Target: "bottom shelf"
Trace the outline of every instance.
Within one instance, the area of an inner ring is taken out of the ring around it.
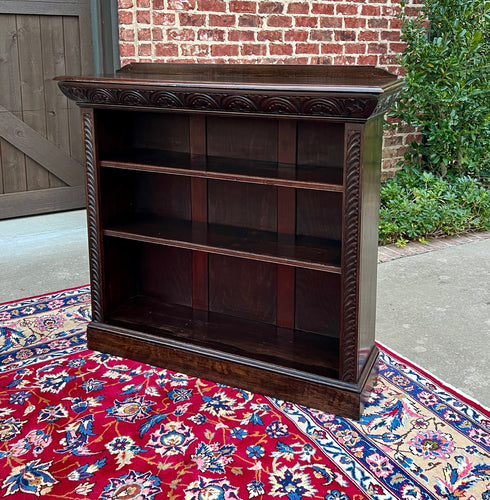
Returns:
[[[154,337],[155,341],[168,339],[185,343],[190,350],[193,346],[210,349],[220,352],[224,358],[228,355],[273,365],[283,371],[293,370],[330,378],[338,379],[339,340],[325,335],[298,330],[288,329],[237,318],[222,314],[198,310],[183,306],[166,304],[148,297],[135,297],[123,304],[109,315],[108,324],[140,332]]]

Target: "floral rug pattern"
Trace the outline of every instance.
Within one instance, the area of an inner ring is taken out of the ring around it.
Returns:
[[[82,287],[0,306],[0,495],[9,498],[91,498],[130,500],[177,499],[192,500],[269,498],[343,500],[380,499],[447,499],[490,500],[490,411],[448,389],[429,375],[382,347],[379,380],[361,420],[357,422],[301,406],[86,349],[84,333],[90,318],[90,289]]]

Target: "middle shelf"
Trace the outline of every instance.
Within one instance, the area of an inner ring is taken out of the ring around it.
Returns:
[[[341,247],[340,242],[310,236],[279,234],[275,232],[192,221],[148,216],[135,216],[118,224],[114,224],[104,229],[103,235],[132,240],[203,251],[211,253],[257,260],[337,273],[341,273]]]
[[[144,148],[134,148],[120,153],[112,153],[101,158],[101,167],[146,171],[205,178],[289,187],[297,187],[314,190],[337,191],[343,191],[343,170],[341,166],[334,167],[282,164],[277,162],[235,158],[217,157]]]

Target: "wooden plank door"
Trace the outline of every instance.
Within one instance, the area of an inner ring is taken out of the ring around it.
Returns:
[[[53,80],[55,76],[70,74],[85,74],[93,72],[93,58],[90,13],[90,0],[48,1],[41,0],[29,1],[0,0],[0,219],[80,208],[85,206],[82,158],[81,127],[79,111],[75,104],[65,98]]]

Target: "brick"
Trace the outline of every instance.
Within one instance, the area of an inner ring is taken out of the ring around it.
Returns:
[[[178,55],[178,45],[173,43],[156,43],[155,46],[155,55],[158,57],[177,57]]]
[[[219,14],[221,15],[214,14],[210,14],[208,24],[209,22],[209,26],[216,26],[227,27],[234,26],[236,23],[236,16],[234,15],[229,15]]]
[[[152,0],[152,9],[157,10],[163,10],[165,7],[164,0]]]
[[[271,44],[269,47],[270,54],[272,55],[276,55],[285,56],[283,55],[291,56],[293,53],[293,48],[291,45],[287,44]]]
[[[299,64],[297,65],[304,64],[302,65],[307,64],[310,62],[308,57],[302,57],[295,56],[291,57],[288,57],[277,61],[278,63],[285,64]]]
[[[198,26],[200,27],[205,25],[206,21],[206,16],[202,14],[180,13],[179,16],[180,26]]]
[[[356,39],[356,34],[354,31],[350,31],[338,30],[340,31],[335,31],[334,35],[334,39],[337,41],[355,41]]]
[[[138,49],[138,55],[141,56],[150,56],[151,54],[152,45],[150,44],[146,44],[138,43],[137,47]]]
[[[340,17],[329,17],[325,18],[321,18],[320,21],[320,27],[325,28],[342,28],[342,18]]]
[[[368,44],[368,53],[371,54],[386,54],[388,48],[387,44],[383,43],[372,43]]]
[[[321,44],[321,53],[324,54],[342,54],[343,52],[343,45],[338,43],[323,43],[325,44]]]
[[[384,18],[380,19],[368,19],[368,27],[371,28],[387,28],[388,26],[388,20]]]
[[[380,32],[376,30],[371,30],[367,31],[361,31],[358,35],[357,39],[359,40],[357,41],[378,41],[380,38]]]
[[[223,0],[198,0],[197,6],[200,12],[206,11],[217,12],[226,12],[226,2]]]
[[[332,65],[332,58],[330,57],[321,56],[319,57],[310,57],[309,63],[312,64]]]
[[[136,55],[135,46],[134,44],[128,43],[121,43],[119,46],[120,56],[123,57],[135,56]]]
[[[183,56],[203,57],[209,55],[209,50],[210,46],[206,44],[181,44],[181,52]]]
[[[400,31],[394,30],[385,30],[381,32],[381,39],[385,41],[394,41],[399,42],[400,40]]]
[[[359,10],[359,6],[355,4],[345,4],[337,3],[335,7],[336,9],[336,13],[337,15],[350,16],[355,16],[357,15]]]
[[[228,32],[228,41],[255,41],[255,33],[254,31],[242,30],[231,30],[229,31]]]
[[[137,8],[150,8],[150,0],[137,0],[136,3]]]
[[[396,42],[393,42],[389,43],[389,49],[392,53],[393,52],[401,54],[405,50],[407,46],[405,43],[401,42],[395,43]]]
[[[293,2],[288,5],[287,13],[291,14],[308,14],[309,12],[309,2]]]
[[[241,27],[261,27],[262,25],[262,17],[257,15],[240,15],[238,18],[238,25]]]
[[[296,53],[299,54],[319,54],[320,50],[320,44],[310,43],[297,43],[296,46]]]
[[[237,45],[221,44],[211,45],[211,57],[235,56],[239,56],[239,46]]]
[[[295,17],[295,25],[298,27],[317,27],[318,23],[318,17],[316,16],[299,16]]]
[[[395,6],[386,6],[386,5],[382,7],[382,15],[384,16],[396,18],[399,14],[400,12],[400,8]]]
[[[390,19],[389,24],[389,28],[395,30],[401,30],[402,22],[400,19]]]
[[[291,16],[279,15],[272,15],[267,17],[267,25],[271,27],[291,27],[292,25],[292,18]]]
[[[168,40],[183,41],[191,41],[195,39],[195,32],[191,29],[181,29],[176,28],[172,29],[167,29],[167,36]]]
[[[365,54],[366,52],[366,47],[367,47],[365,43],[346,43],[344,49],[344,53],[347,54]]]
[[[361,65],[365,65],[376,66],[378,63],[378,56],[374,55],[359,55],[357,60],[357,64]]]
[[[287,30],[285,33],[285,41],[295,41],[306,42],[308,39],[309,35],[309,31],[307,30]]]
[[[118,3],[118,8],[119,10],[124,9],[128,9],[133,7],[133,0],[119,0]]]
[[[265,56],[267,53],[267,46],[264,44],[243,44],[240,48],[240,55],[245,56],[250,56],[254,55],[259,56]]]
[[[146,29],[138,29],[138,33],[137,35],[138,41],[151,41],[151,30],[148,28],[144,28]]]
[[[225,31],[223,30],[213,29],[209,29],[207,30],[203,29],[198,31],[198,39],[202,41],[224,41],[225,35]]]
[[[163,31],[161,28],[157,27],[158,28],[152,28],[151,33],[152,31],[152,40],[155,41],[162,41],[163,39]]]
[[[333,37],[333,32],[330,30],[311,30],[309,34],[309,39],[312,41],[331,41]]]
[[[119,11],[119,23],[120,25],[131,24],[133,23],[134,16],[132,11]]]
[[[171,10],[190,10],[195,9],[196,5],[196,0],[168,0],[168,9]]]
[[[232,0],[229,4],[229,8],[230,12],[254,13],[256,12],[257,8],[257,4],[256,2],[248,1],[236,0]]]
[[[133,29],[130,29],[120,28],[119,33],[119,40],[122,41],[134,41],[135,39],[135,33]]]
[[[282,41],[283,37],[283,32],[281,31],[275,31],[261,30],[257,35],[257,40],[260,41]]]
[[[344,20],[344,27],[349,29],[356,28],[365,28],[366,26],[366,19],[357,17],[358,18],[352,18],[346,17]]]
[[[258,8],[259,8],[258,12],[262,14],[281,14],[283,11],[284,6],[282,2],[260,1],[260,0],[256,3],[258,3]]]
[[[152,16],[154,25],[165,26],[175,25],[176,23],[176,15],[173,13],[169,13],[153,12]]]
[[[334,4],[315,3],[312,5],[312,9],[311,14],[326,15],[334,15],[335,13],[335,8]]]
[[[150,11],[137,11],[136,19],[139,24],[150,24],[151,20]]]
[[[380,16],[381,12],[381,10],[379,6],[367,5],[362,5],[361,8],[361,13],[359,13],[363,16],[371,17],[375,17]]]
[[[333,60],[333,64],[338,65],[352,65],[356,64],[356,57],[354,56],[335,56]]]

